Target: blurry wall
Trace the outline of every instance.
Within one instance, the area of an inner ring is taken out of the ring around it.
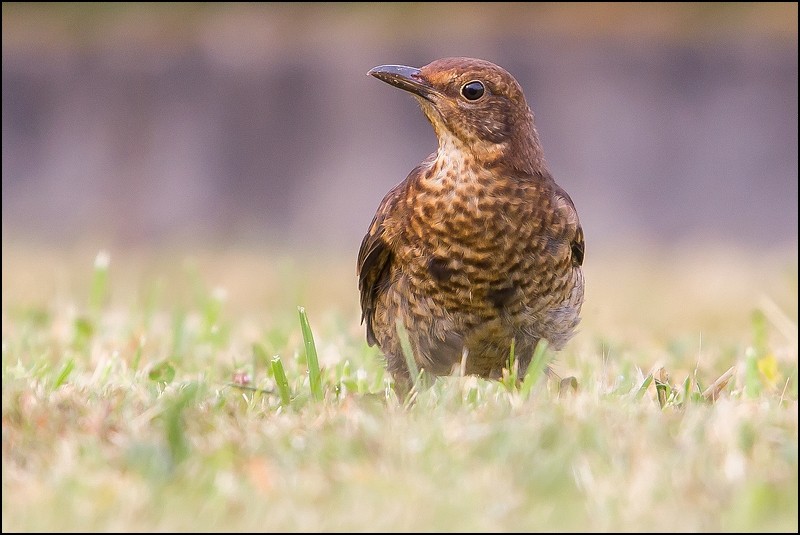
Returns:
[[[234,243],[335,248],[353,256],[383,194],[435,148],[435,136],[411,97],[365,75],[369,68],[386,62],[419,66],[439,57],[458,55],[481,57],[502,65],[518,78],[532,106],[551,171],[577,204],[592,249],[634,238],[665,245],[700,239],[768,247],[798,240],[798,81],[797,4],[372,4],[111,4],[3,4],[2,115],[2,220],[4,240],[41,242],[61,247],[96,239],[115,244]]]

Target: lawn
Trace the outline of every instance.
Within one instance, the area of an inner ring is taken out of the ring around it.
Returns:
[[[587,255],[587,291],[580,331],[560,354],[544,354],[559,377],[542,375],[542,366],[532,366],[527,377],[516,378],[512,367],[502,382],[455,376],[442,378],[410,400],[398,400],[391,390],[377,350],[366,345],[359,317],[354,258],[230,248],[192,252],[82,249],[67,253],[4,242],[2,272],[2,531],[275,531],[298,530],[347,531],[542,531],[546,530],[639,531],[798,531],[797,248],[757,253],[734,248],[690,246],[668,251],[644,248]]]

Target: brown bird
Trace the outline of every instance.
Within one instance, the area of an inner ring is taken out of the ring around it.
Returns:
[[[522,376],[530,362],[537,343],[542,339],[558,350],[570,339],[578,322],[584,293],[583,263],[584,236],[574,204],[567,193],[555,183],[546,165],[532,115],[519,84],[507,71],[489,61],[467,58],[444,58],[420,68],[394,65],[375,66],[368,74],[414,95],[435,131],[440,146],[384,197],[361,245],[357,265],[362,313],[368,344],[380,346],[399,393],[407,393],[413,381],[403,354],[399,332],[405,327],[416,366],[436,375],[448,374],[461,365],[467,373],[497,379],[508,364],[512,340]]]

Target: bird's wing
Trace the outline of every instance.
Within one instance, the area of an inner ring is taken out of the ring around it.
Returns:
[[[561,210],[565,215],[568,226],[572,231],[570,240],[571,258],[573,266],[580,266],[583,264],[585,248],[584,235],[573,201],[570,197],[563,189],[556,185],[555,190],[555,194],[557,201],[557,209]]]
[[[577,231],[575,236],[571,243],[572,261],[573,265],[577,266],[581,266],[583,263],[585,248],[583,228],[578,224]]]
[[[367,233],[363,238],[358,255],[357,268],[357,273],[359,280],[360,300],[362,312],[362,322],[366,322],[366,331],[368,344],[373,345],[377,343],[372,324],[373,320],[375,303],[380,292],[385,289],[389,282],[390,270],[393,258],[393,253],[384,236],[386,218],[392,214],[407,182],[403,181],[387,193],[378,208]]]

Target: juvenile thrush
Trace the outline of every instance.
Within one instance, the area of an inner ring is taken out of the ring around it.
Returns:
[[[584,236],[573,201],[548,172],[531,111],[517,81],[504,69],[487,61],[468,58],[443,58],[420,68],[382,64],[367,73],[414,96],[438,137],[438,148],[384,197],[361,244],[357,265],[362,314],[368,344],[380,346],[399,392],[406,393],[413,382],[401,346],[399,331],[405,326],[417,366],[436,375],[448,374],[463,364],[466,373],[497,379],[508,362],[513,339],[520,373],[524,374],[539,340],[558,350],[569,340],[577,324],[585,290],[581,267],[584,255]]]

